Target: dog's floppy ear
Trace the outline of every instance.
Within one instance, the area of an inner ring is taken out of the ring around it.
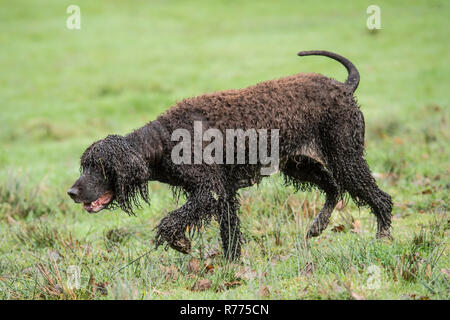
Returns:
[[[114,203],[124,211],[129,214],[133,214],[133,206],[139,206],[139,198],[148,203],[148,188],[147,183],[150,176],[148,165],[145,160],[143,155],[138,152],[124,137],[117,135],[109,135],[104,139],[96,142],[87,149],[82,158],[82,167],[87,165],[99,168],[111,183],[114,189],[115,199]]]
[[[120,137],[120,143],[115,147],[116,151],[112,156],[111,168],[113,177],[114,188],[116,203],[121,209],[129,214],[133,214],[133,205],[139,207],[139,197],[147,203],[149,202],[148,195],[148,186],[147,184],[150,177],[150,173],[148,165],[143,156],[122,137]]]
[[[143,152],[149,166],[149,171],[150,177],[152,174],[152,169],[156,167],[160,162],[163,155],[163,141],[166,137],[163,136],[167,134],[164,128],[158,121],[155,121],[150,124],[139,130],[134,132],[137,137],[137,139],[141,140],[143,148]]]

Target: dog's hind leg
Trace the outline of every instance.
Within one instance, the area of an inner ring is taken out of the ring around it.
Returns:
[[[378,228],[376,236],[378,238],[382,238],[384,237],[392,239],[390,232],[392,209],[393,204],[390,195],[379,189],[374,178],[371,173],[366,161],[362,155],[356,159],[350,159],[346,162],[344,179],[345,183],[344,187],[359,206],[368,205],[377,218],[377,224]]]
[[[338,201],[340,195],[338,186],[335,181],[331,173],[319,162],[313,159],[306,157],[298,156],[288,162],[282,171],[293,183],[295,187],[301,186],[301,185],[306,183],[315,185],[326,194],[326,201],[318,216],[316,217],[307,233],[307,238],[315,237],[320,235],[324,229],[328,226],[332,211],[333,211]]]
[[[220,233],[225,257],[231,260],[235,260],[239,258],[241,253],[241,240],[240,221],[237,215],[239,208],[239,203],[235,195],[228,198],[227,201],[224,201],[219,204],[219,208],[217,216],[217,219],[220,226]]]

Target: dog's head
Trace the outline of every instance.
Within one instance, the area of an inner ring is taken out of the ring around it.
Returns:
[[[79,178],[68,191],[69,196],[77,203],[83,203],[85,210],[91,213],[98,212],[106,208],[111,208],[119,207],[129,214],[133,214],[133,205],[139,206],[139,197],[148,203],[148,189],[147,184],[149,177],[149,168],[144,158],[124,137],[116,135],[110,135],[104,139],[96,142],[86,149],[81,158],[81,175]]]

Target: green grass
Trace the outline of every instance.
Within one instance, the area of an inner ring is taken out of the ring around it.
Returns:
[[[313,1],[111,1],[86,1],[75,1],[81,8],[83,28],[74,32],[65,28],[66,8],[74,1],[2,1],[0,18],[0,298],[5,299],[267,299],[449,299],[449,220],[448,213],[450,180],[449,151],[449,102],[448,98],[450,34],[448,23],[449,1],[379,1],[383,29],[374,33],[366,29],[366,8],[373,2]],[[154,227],[165,214],[177,207],[167,186],[150,182],[152,204],[132,218],[118,211],[89,215],[66,198],[65,192],[78,175],[79,157],[88,144],[111,133],[124,134],[143,125],[181,99],[210,91],[243,87],[265,80],[301,72],[318,72],[344,81],[346,70],[333,60],[318,57],[298,58],[296,52],[310,49],[323,49],[341,53],[355,63],[361,74],[361,83],[356,93],[366,120],[367,159],[381,187],[394,198],[393,242],[374,241],[375,221],[367,209],[359,209],[352,203],[334,212],[331,224],[320,238],[304,241],[305,232],[325,199],[316,192],[294,194],[292,188],[284,188],[279,177],[268,178],[257,188],[242,190],[241,216],[245,243],[241,262],[229,264],[222,258],[216,222],[195,238],[193,252],[187,256],[163,248],[144,254],[153,248]],[[81,288],[73,291],[67,287],[67,270],[73,265],[81,267]],[[376,288],[370,287],[374,276],[380,280]]]

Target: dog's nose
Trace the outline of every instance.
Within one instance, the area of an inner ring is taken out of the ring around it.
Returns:
[[[73,187],[69,189],[67,193],[72,199],[73,199],[78,196],[79,192],[80,191],[76,188]]]

